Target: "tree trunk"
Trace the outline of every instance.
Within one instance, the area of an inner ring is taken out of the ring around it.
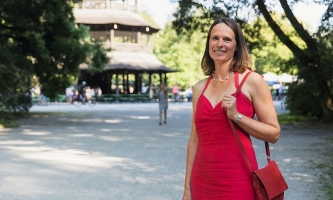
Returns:
[[[323,75],[320,63],[320,57],[318,51],[317,42],[309,34],[297,20],[290,8],[286,0],[280,0],[281,5],[284,10],[287,17],[301,38],[306,43],[307,47],[306,49],[300,49],[294,42],[290,40],[289,36],[285,35],[284,33],[271,16],[266,7],[264,0],[257,0],[256,4],[267,22],[277,36],[293,53],[299,62],[299,68],[305,68],[307,77],[311,77],[305,81],[310,81],[315,85],[316,94],[320,100],[320,105],[322,109],[324,119],[333,113],[328,107],[328,103],[329,99],[333,99],[326,81]]]

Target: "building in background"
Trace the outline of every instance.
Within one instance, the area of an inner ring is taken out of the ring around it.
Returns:
[[[98,86],[102,89],[103,94],[136,93],[141,93],[141,89],[143,84],[147,86],[149,94],[153,94],[152,76],[157,74],[161,83],[167,84],[166,73],[176,72],[176,70],[171,69],[166,66],[153,55],[153,39],[152,34],[156,33],[161,29],[156,25],[150,24],[138,14],[138,0],[134,0],[134,4],[130,4],[129,0],[83,0],[81,3],[77,4],[74,10],[74,14],[77,24],[89,26],[89,31],[92,37],[103,41],[106,48],[111,48],[111,51],[107,54],[111,61],[105,67],[104,71],[100,73],[90,74],[84,64],[81,67],[81,75],[80,79],[86,81],[88,86]]]

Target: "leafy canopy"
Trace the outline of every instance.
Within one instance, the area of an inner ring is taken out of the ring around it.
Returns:
[[[90,38],[87,27],[81,26],[77,26],[72,12],[74,4],[79,2],[79,0],[31,0],[27,1],[13,0],[4,0],[0,2],[0,38],[1,46],[6,49],[6,55],[0,56],[0,65],[4,68],[16,68],[12,71],[17,71],[22,77],[31,77],[35,74],[43,88],[43,93],[50,97],[54,97],[59,93],[63,93],[64,89],[70,85],[70,76],[79,76],[79,65],[85,63],[97,70],[101,70],[108,60],[101,43]],[[30,85],[27,80],[24,84],[26,91]],[[23,93],[24,88],[15,88]]]

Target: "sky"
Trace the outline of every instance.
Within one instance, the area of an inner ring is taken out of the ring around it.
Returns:
[[[161,28],[164,28],[165,24],[166,23],[171,20],[172,20],[172,13],[175,11],[177,4],[174,4],[170,3],[170,0],[138,0],[138,1],[140,8],[138,9],[146,10],[151,14],[154,20],[158,23]],[[320,21],[321,17],[325,11],[326,7],[324,6],[312,3],[306,4],[302,3],[298,3],[294,8],[294,13],[297,18],[299,18],[305,22],[309,23],[313,29],[314,30],[317,28]],[[308,0],[309,3],[312,0]]]
[[[150,13],[152,17],[161,28],[165,28],[164,27],[167,22],[172,20],[172,14],[176,9],[177,4],[174,4],[170,3],[170,0],[138,0],[139,6],[140,6],[139,10],[146,10]]]

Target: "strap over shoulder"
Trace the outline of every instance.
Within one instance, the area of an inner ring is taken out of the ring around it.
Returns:
[[[208,77],[203,90],[202,90],[201,94],[203,94],[207,88],[213,76],[211,75]]]
[[[241,89],[242,86],[246,80],[249,75],[252,71],[251,71],[247,73],[242,80],[242,81],[238,87],[235,93],[235,96],[238,94]]]

